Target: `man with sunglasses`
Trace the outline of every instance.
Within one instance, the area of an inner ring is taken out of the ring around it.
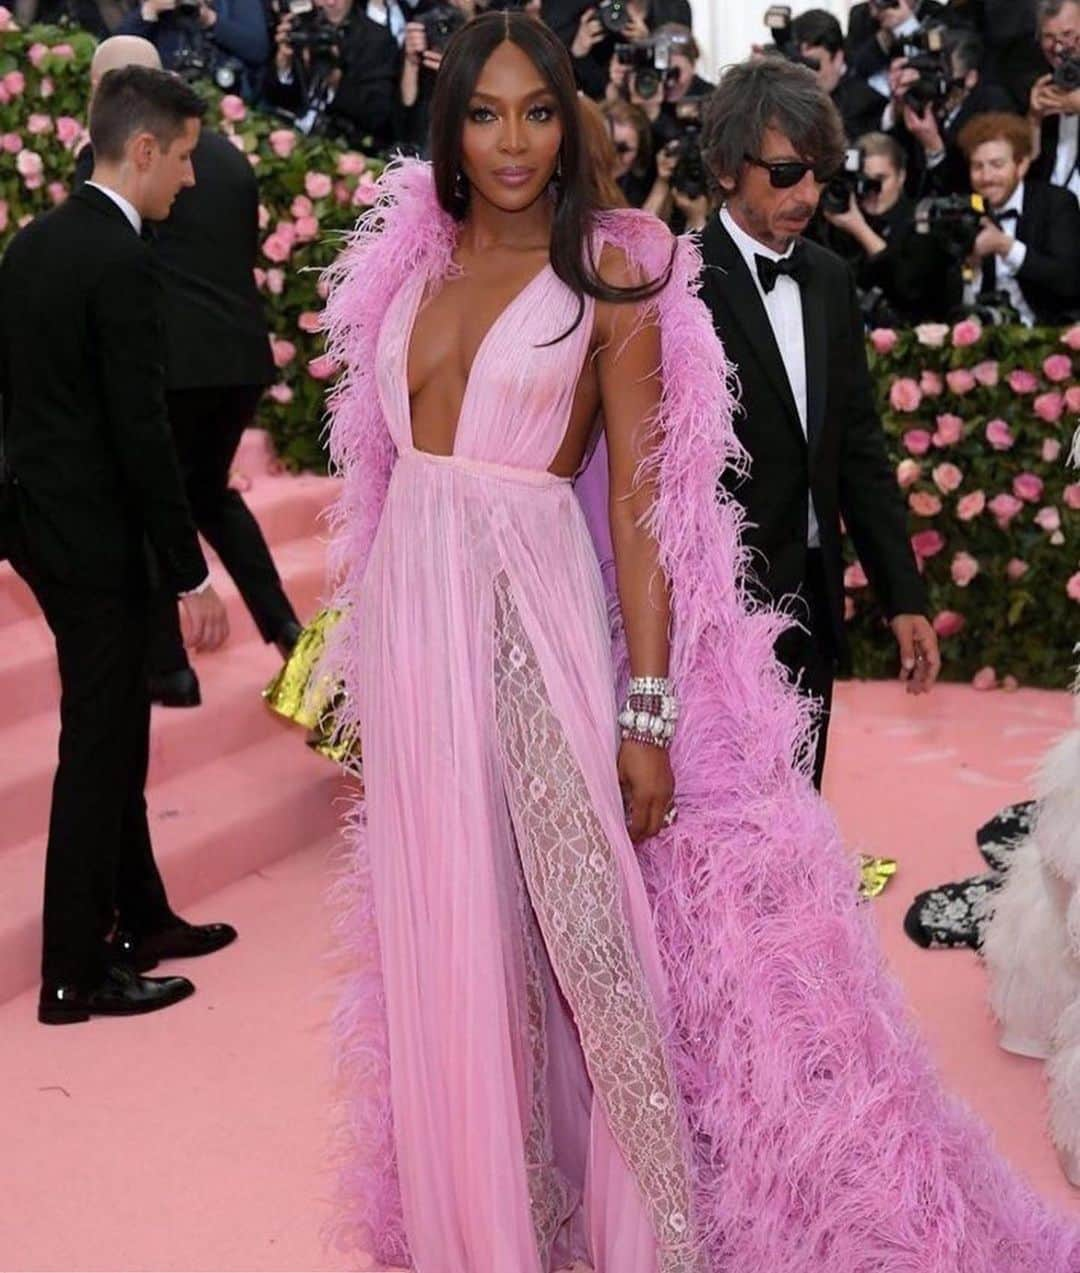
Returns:
[[[814,781],[820,788],[834,673],[845,652],[841,515],[901,649],[901,678],[914,694],[930,690],[940,667],[935,633],[926,616],[927,597],[908,540],[905,511],[887,455],[867,368],[864,331],[851,275],[840,258],[801,237],[817,208],[823,186],[840,165],[845,140],[838,112],[808,69],[768,56],[729,67],[707,106],[702,145],[705,161],[723,204],[701,236],[706,268],[701,292],[739,378],[741,409],[735,425],[752,462],[747,478],[726,477],[730,493],[745,506],[755,586],[765,600],[787,603],[798,623],[779,640],[776,654],[803,690],[820,701],[822,712],[813,761]]]

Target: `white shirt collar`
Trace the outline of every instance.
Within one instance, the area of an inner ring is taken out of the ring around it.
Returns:
[[[779,253],[756,240],[740,227],[731,216],[726,207],[722,207],[719,214],[720,219],[738,248],[752,274],[756,279],[756,266],[754,260],[754,255],[761,255],[772,261],[778,261],[789,256],[794,248],[794,240],[785,253]]]
[[[111,188],[93,180],[88,180],[85,184],[94,188],[112,200],[123,213],[137,234],[141,235],[142,229],[142,218],[139,212],[126,198]]]
[[[1025,184],[1022,180],[1017,186],[1013,193],[1003,206],[996,212],[1015,211],[1019,217],[1023,213]]]

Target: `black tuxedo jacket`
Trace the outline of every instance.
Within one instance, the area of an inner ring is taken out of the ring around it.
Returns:
[[[1030,177],[1050,184],[1056,163],[1061,127],[1061,115],[1050,115],[1042,121],[1040,136],[1040,149],[1031,166]]]
[[[842,516],[881,604],[889,615],[926,612],[926,594],[909,545],[904,508],[886,452],[867,367],[864,332],[850,272],[838,257],[813,242],[804,243],[813,276],[801,288],[807,365],[808,437],[804,436],[784,366],[762,301],[747,266],[718,216],[713,216],[704,232],[702,244],[705,266],[701,292],[729,358],[736,366],[740,390],[736,430],[751,459],[749,476],[742,481],[729,475],[724,481],[748,514],[746,541],[754,555],[754,573],[763,596],[776,601],[794,594],[806,578],[808,502],[811,493],[818,521],[836,649],[845,652],[840,516]]]
[[[38,574],[61,585],[128,591],[145,586],[145,540],[157,551],[166,580],[179,592],[197,587],[207,573],[182,486],[165,410],[160,315],[161,294],[155,257],[117,206],[104,193],[85,185],[58,207],[19,231],[0,262],[0,374],[8,468],[15,479],[9,515],[18,517],[26,553]]]
[[[969,193],[971,189],[968,161],[959,147],[958,138],[965,125],[978,114],[993,112],[1015,113],[1013,100],[1001,86],[980,81],[962,102],[954,118],[941,129],[946,156],[936,167],[928,168],[923,147],[908,132],[901,119],[893,133],[908,155],[906,189],[915,199],[954,193]]]
[[[1014,236],[1028,247],[1024,262],[1016,277],[1021,292],[1033,311],[1037,323],[1051,325],[1068,324],[1080,311],[1080,204],[1070,191],[1028,178],[1024,185],[1023,210],[1016,223]],[[962,302],[963,284],[959,265],[955,265],[950,276],[949,300],[956,306]]]
[[[263,303],[254,280],[259,241],[257,181],[249,163],[223,136],[203,128],[192,158],[197,185],[179,192],[168,219],[152,228],[152,245],[159,262],[164,301],[166,387],[170,390],[234,386],[266,386],[275,378]],[[86,181],[93,171],[93,151],[87,145],[76,160],[76,181]]]

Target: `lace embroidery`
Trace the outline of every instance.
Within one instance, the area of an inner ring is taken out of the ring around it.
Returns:
[[[573,1012],[589,1074],[617,1144],[638,1182],[656,1234],[660,1273],[691,1273],[698,1268],[690,1216],[690,1190],[680,1109],[654,1008],[623,912],[620,877],[613,853],[593,809],[579,769],[561,725],[548,700],[544,682],[505,576],[495,579],[495,713],[509,801],[529,895],[557,980]]]

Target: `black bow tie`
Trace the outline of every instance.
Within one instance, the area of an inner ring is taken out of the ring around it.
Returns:
[[[760,283],[766,294],[772,291],[779,276],[784,275],[790,277],[798,284],[806,284],[810,275],[810,266],[802,244],[797,244],[788,256],[775,261],[761,255],[755,254],[755,262]]]
[[[1007,220],[1018,220],[1020,213],[1015,209],[1006,209],[992,214],[998,223]]]

